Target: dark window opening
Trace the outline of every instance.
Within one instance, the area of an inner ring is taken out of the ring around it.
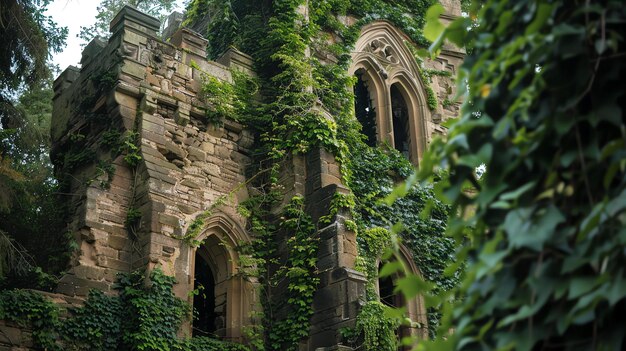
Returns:
[[[388,276],[384,277],[379,277],[378,281],[379,293],[380,302],[392,308],[401,308],[405,306],[405,301],[403,295],[400,293],[396,293],[394,292],[396,276]],[[398,340],[399,340],[406,336],[410,334],[405,326],[401,326],[394,331]],[[411,350],[403,346],[399,346],[398,350]],[[383,265],[383,264],[382,262],[379,267],[379,272]]]
[[[354,87],[355,103],[355,116],[362,126],[362,134],[366,137],[365,141],[367,145],[372,147],[376,145],[376,112],[366,82],[364,81],[361,73],[357,72],[356,75],[357,81]]]
[[[394,148],[404,155],[405,157],[409,158],[410,143],[409,132],[409,116],[407,104],[399,90],[395,85],[392,85],[391,90],[392,112],[394,143]]]
[[[389,276],[379,277],[378,284],[379,282],[379,294],[380,302],[390,307],[399,308],[404,306],[404,301],[402,295],[394,292],[395,284],[395,277]],[[382,268],[383,264],[381,263],[379,267],[379,271]]]
[[[194,317],[193,326],[193,336],[204,336],[215,333],[217,329],[215,323],[217,315],[215,311],[215,281],[213,273],[208,263],[198,249],[195,256],[194,281],[194,290],[197,292],[193,300]]]
[[[379,292],[380,302],[388,306],[392,307],[396,307],[396,296],[394,292],[394,287],[393,280],[390,276],[386,276],[388,277],[379,278]]]

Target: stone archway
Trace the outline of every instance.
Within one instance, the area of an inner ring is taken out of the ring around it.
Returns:
[[[419,295],[411,299],[407,299],[401,294],[394,293],[397,279],[404,277],[404,271],[391,276],[381,277],[377,280],[376,286],[380,301],[384,304],[391,307],[405,309],[406,316],[413,322],[412,325],[402,325],[396,332],[399,339],[406,337],[416,337],[420,339],[428,339],[428,328],[427,313],[423,296]],[[400,245],[397,259],[401,261],[406,273],[421,276],[421,273],[417,267],[410,251],[404,245]],[[379,262],[379,267],[382,267],[383,262]]]
[[[205,309],[195,313],[197,317],[192,324],[192,332],[197,335],[212,334],[228,340],[241,341],[243,337],[242,328],[250,324],[251,314],[256,307],[256,293],[255,284],[244,277],[240,272],[240,258],[236,248],[240,243],[248,241],[244,231],[224,213],[219,213],[206,220],[206,228],[198,238],[203,243],[193,251],[189,270],[194,288],[199,293],[189,299],[196,307]],[[199,290],[199,284],[204,285]]]

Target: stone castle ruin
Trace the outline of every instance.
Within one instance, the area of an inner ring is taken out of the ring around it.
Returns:
[[[253,312],[261,309],[255,281],[238,274],[242,265],[237,246],[252,240],[246,219],[237,213],[237,205],[249,197],[251,189],[247,186],[253,161],[254,134],[241,124],[226,117],[221,124],[207,120],[205,110],[210,107],[202,93],[202,85],[208,75],[222,82],[232,82],[234,71],[254,76],[254,58],[232,48],[216,61],[206,60],[207,40],[191,29],[169,27],[167,41],[158,38],[159,21],[130,7],[124,7],[111,23],[111,38],[106,42],[95,38],[83,51],[80,68],[70,66],[54,81],[54,108],[52,125],[53,157],[58,175],[69,175],[69,229],[79,246],[66,275],[60,281],[54,298],[72,302],[85,297],[91,288],[111,293],[117,273],[159,267],[167,274],[176,278],[175,294],[193,304],[194,282],[202,282],[209,296],[201,306],[195,326],[230,340],[244,341],[243,327],[254,323]],[[376,21],[363,27],[354,49],[349,73],[357,77],[356,94],[368,94],[370,103],[367,109],[377,111],[368,136],[371,143],[387,142],[403,153],[416,165],[433,136],[446,133],[441,122],[456,114],[459,103],[429,109],[426,83],[421,78],[414,56],[404,43],[408,38],[387,21]],[[365,292],[365,277],[354,268],[357,248],[355,233],[344,226],[345,217],[340,211],[329,224],[317,228],[319,237],[318,269],[320,281],[314,300],[309,339],[303,350],[332,350],[340,343],[339,329],[353,325]],[[318,147],[304,155],[290,156],[281,174],[286,199],[298,194],[306,197],[306,210],[315,222],[326,213],[335,193],[346,193],[338,163],[332,154]],[[463,58],[463,51],[447,46],[438,58],[424,63],[430,68],[455,73]],[[441,101],[454,96],[454,83],[449,76],[432,76],[431,88]],[[425,308],[422,299],[404,302],[410,317],[424,323]],[[198,217],[203,215],[205,225],[196,238],[185,238],[186,232]],[[443,1],[447,11],[442,17],[443,22],[461,14],[456,1]],[[408,267],[419,275],[410,253],[403,250]],[[422,329],[412,329],[405,333],[427,337]],[[191,324],[182,332],[191,334]]]

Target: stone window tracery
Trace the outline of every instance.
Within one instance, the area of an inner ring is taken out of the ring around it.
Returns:
[[[426,116],[431,115],[427,106],[425,89],[419,74],[419,68],[412,53],[405,44],[405,36],[388,22],[380,21],[365,26],[356,44],[352,56],[353,64],[348,73],[356,76],[355,95],[355,115],[363,127],[363,132],[369,145],[373,144],[372,130],[375,129],[376,143],[387,143],[405,155],[413,164],[417,165],[426,147]],[[369,95],[370,109],[374,111],[373,115],[365,113],[364,87]]]

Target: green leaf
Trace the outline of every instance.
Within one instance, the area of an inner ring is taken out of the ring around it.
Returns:
[[[468,31],[468,29],[472,24],[469,18],[463,17],[459,17],[452,22],[445,30],[445,36],[449,41],[453,43],[458,47],[464,47],[466,43],[466,39]]]
[[[440,17],[445,11],[444,7],[440,3],[436,3],[429,8],[426,13],[425,20],[425,24],[423,32],[425,38],[432,42],[435,42],[441,36],[445,29],[444,25],[440,21]]]
[[[411,299],[421,293],[426,293],[432,290],[432,284],[425,281],[420,277],[414,274],[410,274],[405,277],[400,278],[396,282],[396,286],[394,290],[395,293],[401,292],[407,299]]]
[[[597,278],[593,277],[581,277],[577,278],[573,278],[570,282],[567,298],[571,300],[579,297],[593,290],[596,285]]]
[[[560,211],[554,206],[550,206],[541,213],[534,213],[534,208],[519,208],[508,213],[505,219],[504,225],[511,248],[527,247],[539,251],[547,240],[551,237],[557,225],[565,220]]]
[[[543,27],[550,17],[551,14],[554,7],[552,4],[540,3],[536,13],[534,19],[526,29],[525,34],[526,36],[534,34]]]
[[[383,266],[379,272],[378,276],[380,277],[384,277],[392,275],[398,272],[404,271],[403,270],[403,264],[399,261],[393,261],[391,262],[386,262]]]
[[[515,200],[517,199],[526,192],[534,187],[536,183],[534,182],[530,182],[526,184],[522,186],[521,186],[514,190],[503,194],[499,197],[502,200],[506,201]]]

